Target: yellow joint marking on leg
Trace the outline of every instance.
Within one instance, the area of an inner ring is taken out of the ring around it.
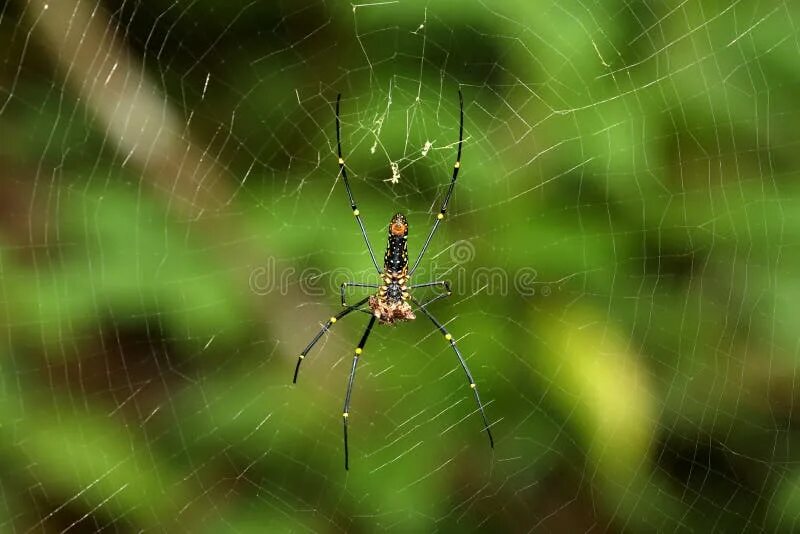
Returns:
[[[452,340],[452,335],[449,333],[448,333],[444,335],[445,339],[449,341]]]
[[[300,356],[299,354],[299,358],[300,360],[304,359],[305,356],[301,354]]]
[[[344,159],[340,157],[338,160],[338,163],[341,165],[345,164],[344,163]]]
[[[443,213],[439,213],[437,216],[437,219],[442,220],[444,218],[444,214]]]
[[[333,315],[330,319],[331,324],[332,323],[335,323],[337,320],[338,319],[334,316]]]
[[[475,389],[476,388],[476,384],[474,383],[470,383],[470,387],[471,389]]]
[[[348,412],[343,412],[343,418],[348,418],[349,414]]]
[[[353,212],[354,216],[356,216],[360,215],[360,211],[358,209],[354,209]]]
[[[456,161],[454,165],[455,168],[460,168],[460,161]],[[340,161],[341,163],[341,160]]]
[[[358,355],[362,354],[362,348],[359,347],[355,349],[355,354]]]

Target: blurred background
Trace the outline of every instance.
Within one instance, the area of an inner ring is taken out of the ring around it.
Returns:
[[[512,531],[516,532],[793,531],[800,516],[800,439],[793,407],[799,396],[800,236],[800,4],[792,2],[505,1],[330,1],[10,0],[0,2],[0,523],[7,532]],[[373,246],[382,255],[388,220],[398,210],[410,218],[410,255],[415,258],[446,191],[458,137],[458,88],[464,95],[465,131],[461,173],[447,216],[414,280],[451,279],[454,294],[430,309],[454,334],[476,378],[497,443],[490,449],[467,384],[452,352],[425,318],[394,327],[376,326],[359,365],[350,412],[350,471],[343,469],[341,411],[352,352],[369,318],[358,312],[337,323],[305,359],[297,385],[290,384],[297,354],[339,307],[338,284],[347,279],[372,284],[375,274],[337,173],[334,116],[336,94],[342,92],[342,135],[351,182]]]

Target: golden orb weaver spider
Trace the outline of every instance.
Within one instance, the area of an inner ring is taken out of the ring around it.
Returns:
[[[396,323],[416,319],[409,300],[432,322],[453,350],[465,374],[476,401],[491,448],[494,448],[494,441],[475,381],[453,337],[439,320],[426,309],[436,301],[451,295],[449,282],[443,280],[411,285],[407,284],[419,265],[434,235],[445,215],[461,166],[464,118],[462,93],[459,88],[460,125],[456,159],[450,183],[438,214],[418,256],[412,267],[408,270],[408,254],[407,250],[408,224],[405,216],[399,213],[394,215],[389,224],[388,240],[382,270],[378,265],[350,186],[342,153],[340,129],[340,108],[341,94],[337,95],[335,114],[339,172],[347,192],[352,212],[358,224],[374,266],[381,280],[382,284],[366,284],[354,282],[344,282],[340,287],[341,303],[344,309],[330,318],[299,355],[294,373],[293,383],[296,383],[301,363],[309,352],[334,323],[355,311],[366,311],[365,304],[369,307],[371,318],[355,350],[347,387],[342,415],[343,419],[345,470],[349,470],[348,433],[348,423],[351,394],[357,365],[375,323],[392,325]],[[346,291],[348,287],[357,287],[377,289],[376,293],[348,306],[346,300]],[[440,287],[445,290],[422,304],[411,294],[411,290],[426,287]]]

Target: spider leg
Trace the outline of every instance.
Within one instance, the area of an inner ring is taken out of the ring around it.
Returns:
[[[454,188],[461,165],[461,156],[463,141],[463,121],[464,117],[463,110],[463,96],[459,87],[460,122],[459,131],[459,140],[457,146],[457,155],[450,184],[443,201],[439,212],[431,230],[426,239],[420,253],[409,272],[409,276],[413,275],[421,261],[441,221],[444,219],[448,204]]]
[[[337,95],[335,114],[337,143],[339,172],[346,188],[353,215],[355,216],[368,249],[370,257],[377,272],[380,274],[381,270],[377,262],[358,209],[349,183],[344,159],[342,153],[340,129],[340,106],[341,94]]]
[[[426,307],[433,303],[437,301],[448,297],[452,294],[448,292],[449,293],[445,293],[439,294],[424,302],[418,305],[421,307]]]
[[[376,317],[372,316],[360,341],[354,352],[354,356],[351,371],[349,377],[343,411],[344,452],[345,458],[345,470],[349,469],[348,429],[349,409],[353,384],[354,380],[357,363],[373,327],[376,321]]]
[[[308,353],[335,322],[352,312],[357,311],[369,298],[368,296],[360,301],[348,307],[329,319],[319,332],[314,337],[300,354],[294,372],[293,383],[297,382],[298,375],[300,366],[303,360]]]
[[[408,289],[415,289],[428,287],[441,286],[449,293],[451,290],[450,286],[449,281],[439,280],[441,281],[435,281],[418,284],[414,284],[408,287]]]
[[[466,375],[469,385],[472,390],[480,413],[482,418],[485,430],[488,436],[491,448],[494,448],[494,441],[482,402],[481,402],[475,381],[453,337],[441,323],[423,306],[412,296],[412,300],[420,309],[433,323],[436,327],[444,336],[457,356],[460,364]]]
[[[376,284],[368,284],[353,282],[343,282],[340,287],[341,303],[343,307],[347,307],[346,299],[346,295],[345,295],[347,287],[357,287],[377,289],[380,286]]]
[[[451,295],[451,289],[449,281],[440,281],[435,281],[412,285],[408,287],[408,290],[431,287],[441,286],[445,291],[444,293],[441,293],[426,301],[418,305],[422,307],[426,307],[436,301],[447,297]]]

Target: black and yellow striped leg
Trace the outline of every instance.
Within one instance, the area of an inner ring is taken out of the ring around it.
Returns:
[[[369,252],[371,260],[378,273],[382,272],[377,262],[363,223],[350,186],[344,159],[342,153],[340,129],[340,106],[341,94],[337,94],[336,109],[335,115],[339,171],[347,191],[348,197],[351,207],[352,212],[356,219]]]
[[[425,307],[420,305],[418,301],[412,297],[413,301],[419,308],[433,323],[436,327],[444,336],[454,351],[466,375],[469,385],[472,390],[480,413],[483,421],[484,427],[489,439],[490,447],[494,448],[494,441],[482,402],[481,402],[475,381],[452,335],[447,330]]]
[[[346,298],[346,291],[348,287],[352,287],[369,288],[376,289],[380,286],[376,284],[368,284],[353,282],[343,282],[340,287],[341,303],[343,307],[347,307]]]
[[[463,127],[464,123],[463,102],[463,96],[459,87],[460,122],[459,131],[459,140],[457,146],[457,156],[454,165],[450,184],[443,201],[436,219],[413,266],[409,272],[409,276],[413,275],[421,261],[439,225],[444,218],[461,166],[461,157],[463,141]]]
[[[331,317],[300,354],[297,361],[296,367],[294,372],[293,383],[296,383],[298,376],[300,366],[304,358],[321,338],[330,328],[335,323],[340,319],[352,312],[357,310],[370,298],[367,297],[339,312],[337,315]]]
[[[354,356],[351,371],[349,377],[342,416],[343,416],[344,447],[345,463],[345,470],[349,469],[348,427],[349,410],[352,390],[356,369],[359,358],[362,353],[367,340],[376,321],[376,317],[372,316],[360,341],[354,352]]]

